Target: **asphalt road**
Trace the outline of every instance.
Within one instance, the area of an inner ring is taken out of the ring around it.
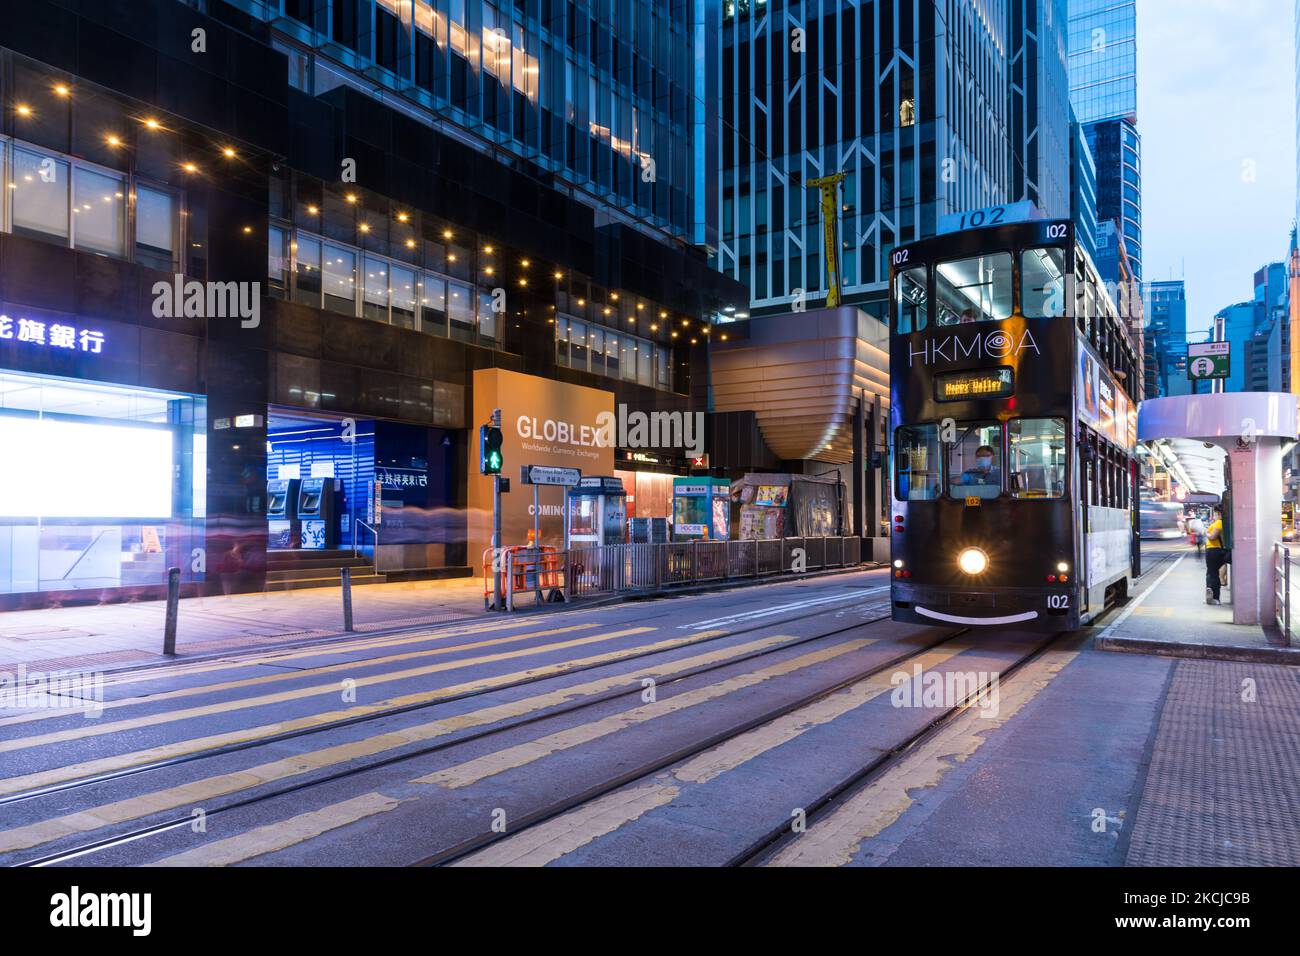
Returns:
[[[497,616],[441,628],[108,674],[100,712],[43,706],[0,712],[0,863],[58,865],[874,865],[904,863],[1123,863],[1126,825],[1140,798],[1144,761],[1171,661],[1091,651],[1088,632],[1062,636],[917,627],[889,621],[887,572],[875,570],[674,598],[510,618]]]

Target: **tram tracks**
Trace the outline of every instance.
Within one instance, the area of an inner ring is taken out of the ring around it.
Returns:
[[[601,704],[643,692],[636,672],[627,675],[627,686],[581,697],[572,703],[546,709],[511,720],[500,721],[470,733],[362,763],[204,809],[205,818],[262,803],[436,753],[544,721],[564,717]],[[662,688],[730,667],[773,656],[817,641],[822,641],[889,620],[888,613],[727,657],[709,663],[682,669],[661,680]],[[65,862],[193,823],[187,814],[129,830],[65,850],[13,864],[20,866],[42,866]],[[11,795],[9,802],[79,789],[152,770],[161,770],[194,760],[218,756],[219,750],[208,750],[181,758],[128,768],[113,774],[71,781],[57,787]],[[825,608],[777,622],[768,621],[722,635],[714,635],[682,646],[703,644],[759,630],[776,628],[828,612]],[[572,670],[520,680],[507,686],[535,684],[576,672]],[[608,666],[651,657],[667,650],[655,650],[595,666]],[[224,753],[266,745],[272,741],[268,738],[220,751]],[[294,733],[293,737],[339,729],[337,724]],[[449,698],[426,704],[422,709],[448,702]],[[494,693],[508,685],[491,688]]]
[[[384,708],[298,729],[258,736],[254,739],[200,749],[173,757],[143,762],[111,771],[78,777],[45,786],[36,787],[0,796],[0,807],[166,768],[338,730],[534,684],[557,678],[623,664],[744,635],[762,629],[787,625],[826,613],[826,607],[819,607],[805,613],[775,621],[764,621],[730,631],[707,631],[692,639],[684,639],[670,646],[654,647],[639,651],[634,648],[629,653],[513,681],[498,683],[417,703]],[[873,601],[860,604],[847,604],[834,610],[888,609],[888,603]],[[864,626],[888,619],[888,614],[856,623]],[[359,668],[370,666],[370,661],[362,660],[355,665]],[[800,639],[786,646],[797,646],[805,640]],[[301,671],[301,676],[310,676],[310,671]],[[749,655],[735,660],[748,660]]]

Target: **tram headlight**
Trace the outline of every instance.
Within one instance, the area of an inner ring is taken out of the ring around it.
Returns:
[[[958,566],[965,574],[976,575],[983,573],[988,567],[988,559],[986,554],[978,548],[967,548],[958,555]]]
[[[898,559],[893,562],[895,568],[902,569],[904,562],[900,559]]]
[[[1059,562],[1056,567],[1056,571],[1063,573],[1069,571],[1069,567],[1068,563],[1064,562]]]

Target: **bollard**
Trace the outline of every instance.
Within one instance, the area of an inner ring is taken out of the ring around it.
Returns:
[[[351,568],[345,566],[340,569],[342,592],[344,628],[344,632],[353,632],[353,617],[351,583]]]
[[[167,656],[175,656],[175,650],[178,614],[178,607],[180,584],[180,569],[176,567],[168,568],[168,577],[163,654]]]

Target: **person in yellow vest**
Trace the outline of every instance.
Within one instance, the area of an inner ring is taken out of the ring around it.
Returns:
[[[1206,603],[1210,605],[1219,605],[1221,584],[1220,570],[1228,559],[1228,552],[1224,545],[1222,514],[1220,508],[1214,508],[1212,514],[1212,520],[1205,532],[1206,544]]]

